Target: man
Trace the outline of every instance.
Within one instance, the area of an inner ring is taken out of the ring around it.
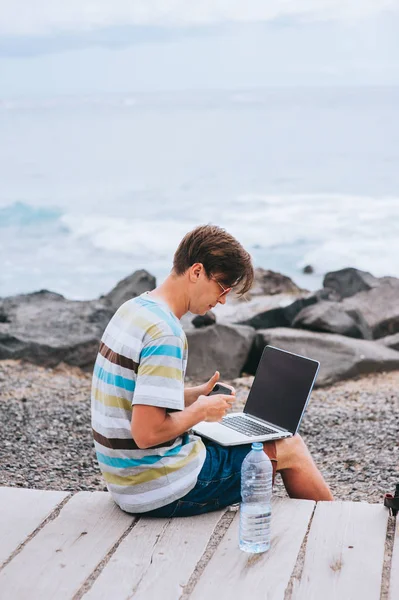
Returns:
[[[193,515],[218,509],[240,501],[240,467],[251,446],[223,447],[189,433],[190,428],[202,420],[217,421],[224,417],[235,397],[221,394],[206,397],[220,377],[218,371],[208,382],[196,387],[184,388],[184,377],[187,360],[187,341],[179,320],[185,313],[204,314],[218,303],[224,304],[228,293],[233,289],[239,294],[246,294],[253,282],[253,268],[250,256],[235,238],[216,225],[199,226],[184,237],[175,253],[172,272],[159,287],[125,303],[118,309],[105,330],[94,369],[92,391],[92,427],[97,458],[108,488],[116,503],[125,511],[163,517]],[[299,435],[286,439],[264,443],[264,449],[272,461],[274,473],[279,470],[290,497],[332,501],[332,495]]]

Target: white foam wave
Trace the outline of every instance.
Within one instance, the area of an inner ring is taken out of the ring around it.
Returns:
[[[399,265],[396,257],[399,256],[399,238],[390,237],[392,238],[380,239],[372,239],[330,240],[317,247],[315,250],[308,252],[304,255],[298,266],[302,267],[306,264],[312,264],[316,272],[321,273],[351,266],[362,270],[369,271],[376,276],[381,276],[392,275],[399,276]]]
[[[95,247],[114,252],[120,252],[137,256],[154,258],[165,257],[170,259],[180,240],[192,225],[182,221],[169,221],[165,219],[157,219],[147,220],[132,218],[124,218],[97,216],[64,215],[61,220],[69,229],[75,238],[87,238]]]
[[[284,196],[250,195],[241,196],[236,200],[243,208],[237,219],[230,213],[229,220],[235,230],[240,229],[242,239],[247,243],[254,242],[268,248],[278,245],[291,244],[296,241],[303,240],[320,248],[328,246],[330,252],[350,250],[352,241],[357,240],[360,249],[367,254],[374,254],[376,240],[394,241],[399,240],[399,198],[395,197],[380,198],[357,196],[325,194],[313,194],[311,195],[288,195]]]
[[[170,261],[174,251],[182,236],[198,223],[214,222],[223,226],[240,240],[255,256],[258,249],[287,253],[292,265],[299,269],[305,264],[312,263],[319,273],[349,265],[371,270],[378,274],[399,274],[399,268],[396,257],[399,253],[399,199],[394,197],[380,198],[328,194],[320,195],[280,195],[249,195],[237,197],[231,205],[208,203],[185,211],[181,219],[170,220],[167,206],[155,218],[142,219],[129,215],[125,218],[102,215],[64,215],[61,220],[69,229],[74,237],[87,239],[97,248],[156,260],[163,259]]]

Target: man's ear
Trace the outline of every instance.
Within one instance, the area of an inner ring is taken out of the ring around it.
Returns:
[[[199,278],[203,269],[203,267],[202,263],[196,263],[190,267],[190,280],[195,283]]]

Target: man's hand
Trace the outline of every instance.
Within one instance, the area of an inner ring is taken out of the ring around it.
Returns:
[[[202,395],[206,396],[210,393],[217,382],[219,381],[220,375],[219,371],[216,371],[212,377],[205,383],[196,387],[199,393],[198,396]]]
[[[231,407],[235,400],[234,395],[216,394],[212,396],[206,396],[202,395],[197,399],[196,404],[199,407],[203,408],[205,412],[205,421],[210,422],[216,422],[221,420],[225,416],[227,412]]]
[[[194,402],[198,400],[200,396],[207,396],[212,390],[215,385],[219,380],[220,374],[217,370],[212,377],[205,383],[198,386],[193,387],[185,389],[185,405],[190,406]],[[233,398],[235,395],[235,388],[227,384],[223,383],[223,385],[231,389]]]
[[[131,425],[131,432],[132,436],[139,448],[147,448],[152,447],[173,439],[185,432],[201,421],[217,421],[221,420],[234,401],[234,396],[219,394],[210,397],[202,395],[189,407],[181,411],[167,413],[165,408],[143,405],[133,405]]]

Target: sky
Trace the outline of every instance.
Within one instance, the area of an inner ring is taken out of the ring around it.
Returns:
[[[144,92],[213,89],[259,88],[271,86],[334,85],[399,85],[399,0],[245,0],[99,0],[0,0],[0,98],[19,96]]]

